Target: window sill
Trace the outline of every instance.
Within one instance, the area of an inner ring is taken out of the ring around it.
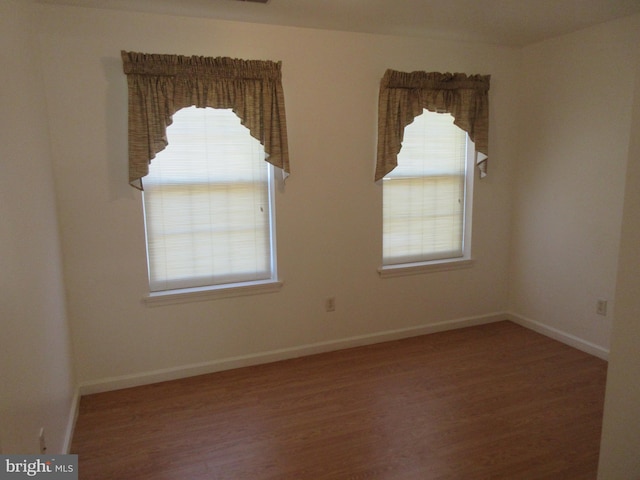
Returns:
[[[267,280],[265,281],[259,281],[203,287],[180,289],[157,292],[151,292],[143,299],[147,306],[152,307],[173,304],[212,300],[223,298],[279,292],[283,285],[283,281]]]
[[[459,258],[461,259],[452,259],[424,262],[384,266],[378,268],[378,272],[381,278],[387,278],[430,273],[468,268],[472,267],[473,263],[472,259]]]

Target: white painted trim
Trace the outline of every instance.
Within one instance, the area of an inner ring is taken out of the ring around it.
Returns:
[[[453,259],[449,259],[432,261],[382,266],[378,268],[378,272],[381,278],[387,278],[430,273],[469,268],[473,266],[473,259],[464,257]]]
[[[563,331],[540,322],[530,319],[518,314],[507,312],[505,315],[506,319],[510,320],[519,325],[544,335],[587,353],[608,361],[609,355],[609,350],[603,347],[587,341],[576,336]]]
[[[71,405],[67,423],[67,427],[65,433],[63,448],[63,454],[69,454],[74,433],[75,427],[79,412],[79,406],[81,393],[79,388],[76,388],[74,394]]]
[[[374,333],[280,349],[205,362],[127,375],[106,378],[91,382],[81,383],[73,403],[72,412],[66,438],[67,448],[69,448],[79,404],[79,396],[126,388],[238,368],[361,346],[479,325],[508,320],[602,359],[608,361],[609,350],[558,329],[511,312],[498,312],[485,315],[445,321],[436,323]]]
[[[148,307],[178,304],[179,303],[186,303],[249,295],[253,295],[278,292],[283,287],[283,282],[275,280],[266,280],[264,281],[245,282],[234,284],[228,284],[205,287],[199,287],[180,289],[149,293],[143,300]]]
[[[97,381],[81,383],[79,387],[80,394],[85,395],[154,383],[260,364],[300,357],[315,354],[395,340],[472,326],[491,323],[508,319],[504,313],[494,313],[485,315],[452,320],[394,330],[375,333],[281,349],[205,362],[135,374],[106,378]]]

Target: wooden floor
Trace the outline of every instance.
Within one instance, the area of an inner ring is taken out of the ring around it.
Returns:
[[[506,321],[487,325],[151,385],[82,397],[72,448],[79,457],[79,479],[265,480],[270,479],[314,480],[369,479],[418,480],[443,479],[576,480],[596,478],[607,363]]]

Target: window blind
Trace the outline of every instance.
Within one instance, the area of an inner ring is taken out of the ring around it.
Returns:
[[[271,279],[273,269],[271,227],[271,167],[264,160],[264,149],[258,140],[254,139],[231,110],[189,107],[179,110],[173,117],[173,124],[167,129],[168,147],[157,155],[150,167],[149,175],[144,178],[144,201],[150,290],[155,291]]]
[[[383,264],[388,265],[461,257],[463,256],[466,172],[467,156],[467,136],[465,132],[453,124],[453,117],[449,114],[436,113],[425,110],[405,130],[397,167],[383,178]]]

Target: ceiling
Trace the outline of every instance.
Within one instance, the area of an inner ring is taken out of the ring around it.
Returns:
[[[266,4],[232,0],[37,0],[42,3],[80,6],[199,17],[207,17],[238,21],[370,33],[425,37],[488,43],[510,46],[522,46],[625,16],[640,13],[640,0],[271,0]]]

